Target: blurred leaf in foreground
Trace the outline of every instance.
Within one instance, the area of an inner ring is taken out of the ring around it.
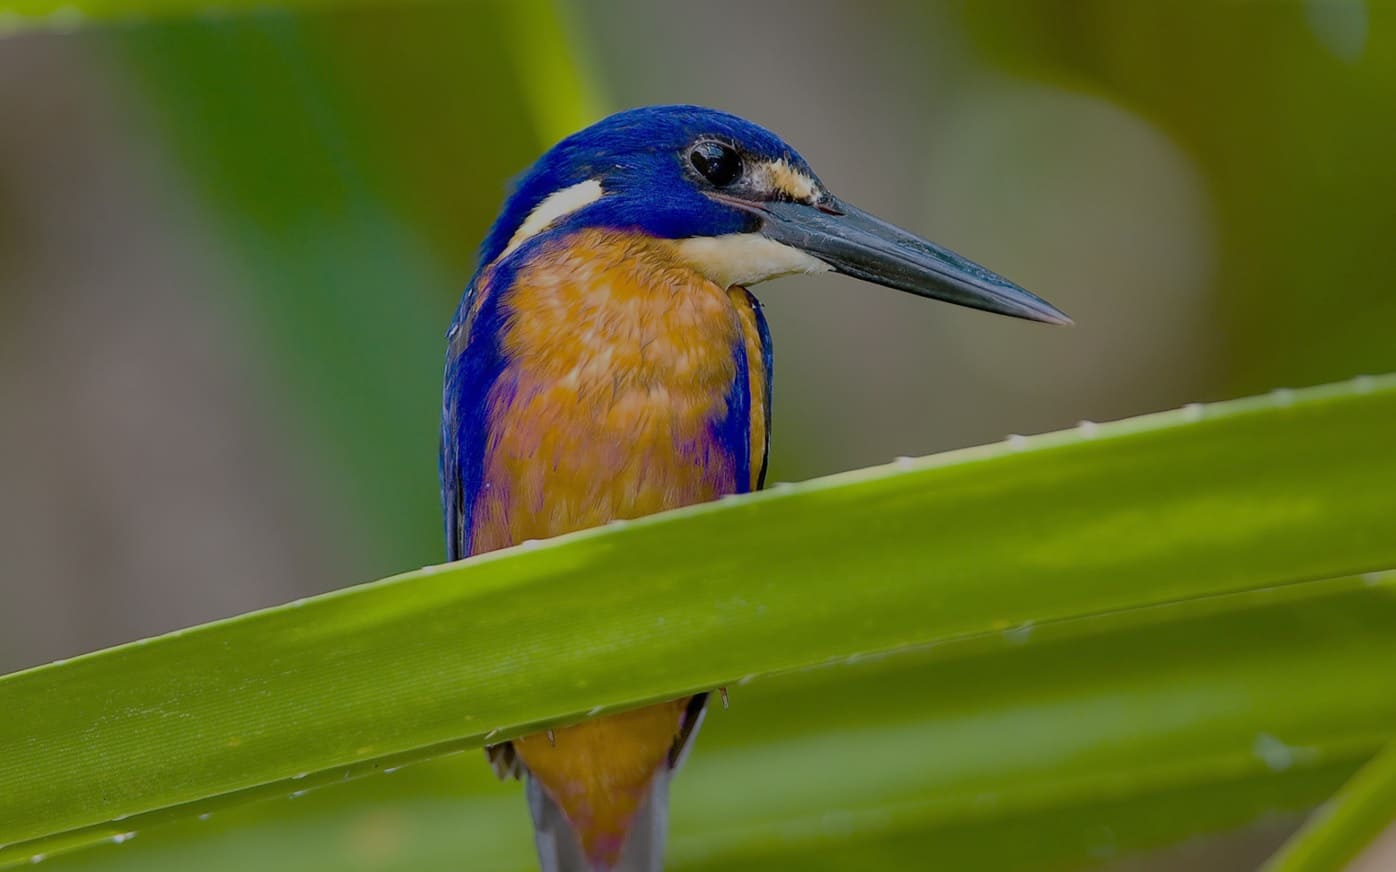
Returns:
[[[1384,377],[1122,421],[848,474],[588,532],[339,592],[0,679],[0,706],[17,714],[0,724],[0,745],[20,749],[0,767],[0,840],[15,842],[0,858],[16,860],[194,812],[197,802],[298,790],[560,722],[751,677],[923,645],[974,670],[974,639],[1038,640],[1058,632],[1049,623],[1114,612],[1105,627],[1130,627],[1142,607],[1171,602],[1206,610],[1221,597],[1281,584],[1304,596],[1320,578],[1396,566],[1392,505],[1396,471],[1387,460],[1396,414],[1396,378]],[[1163,789],[1189,772],[1241,765],[1241,772],[1357,762],[1388,735],[1396,686],[1385,653],[1365,651],[1348,666],[1313,672],[1303,710],[1291,698],[1298,667],[1260,654],[1278,644],[1318,662],[1287,622],[1247,631],[1245,612],[1207,637],[1175,637],[1152,668],[1121,643],[1070,661],[1003,703],[1034,699],[1063,720],[1050,730],[1006,720],[993,731],[974,714],[993,700],[942,709],[945,729],[983,738],[1014,779],[1030,784],[1034,768],[1082,759],[1088,747],[1110,754],[1160,727],[1169,763],[1129,779]],[[736,766],[721,789],[779,815],[829,784],[853,802],[863,759],[877,759],[893,719],[846,699],[808,717],[828,727],[844,716],[852,741],[820,740],[816,746],[850,748],[845,777],[792,760],[779,784]],[[1386,579],[1374,575],[1334,583],[1370,589],[1361,609],[1311,612],[1354,644],[1393,637]],[[918,729],[904,738],[929,750],[882,760],[905,779],[898,790],[868,786],[870,801],[933,802],[918,791],[957,770]],[[1231,687],[1158,706],[1171,680],[1204,681],[1223,674],[1219,663],[1168,680],[1168,666],[1205,639],[1222,644],[1244,671]],[[1040,784],[1053,806],[1108,793],[1110,784],[1069,768]],[[1124,671],[1125,683],[1089,707],[1071,702],[1071,689],[1094,675],[1084,664]],[[1087,746],[1062,754],[1018,742],[1079,739],[1102,729]],[[995,692],[1006,678],[998,673],[965,680],[969,696]],[[939,681],[913,693],[948,706],[951,684]],[[763,753],[773,761],[799,752],[787,737]],[[1206,737],[1223,739],[1232,763],[1208,756]],[[972,809],[990,800],[973,789],[960,799]],[[1318,798],[1302,790],[1287,807]],[[1213,717],[1231,726],[1212,734]]]

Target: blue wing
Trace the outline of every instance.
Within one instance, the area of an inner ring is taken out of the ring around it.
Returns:
[[[470,555],[470,508],[480,481],[486,435],[489,392],[505,368],[498,341],[499,317],[494,294],[486,294],[483,300],[478,297],[478,273],[465,292],[447,334],[448,349],[445,367],[439,452],[439,470],[445,527],[447,559],[453,561]]]
[[[756,322],[761,349],[762,364],[764,372],[764,410],[753,410],[753,414],[764,414],[765,422],[763,443],[760,447],[760,462],[757,483],[758,490],[764,487],[766,478],[772,419],[773,357],[772,337],[760,302],[752,295],[748,294]],[[758,447],[752,446],[753,455]]]

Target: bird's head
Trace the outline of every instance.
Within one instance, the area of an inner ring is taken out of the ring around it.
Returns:
[[[779,276],[830,270],[911,293],[997,313],[1052,323],[1071,323],[1069,318],[1050,304],[996,274],[944,248],[849,205],[831,194],[796,151],[769,130],[733,115],[699,106],[651,106],[620,112],[559,142],[524,174],[482,247],[481,263],[494,262],[540,234],[592,228],[623,230],[675,242],[675,254],[697,271],[723,286],[752,284]]]

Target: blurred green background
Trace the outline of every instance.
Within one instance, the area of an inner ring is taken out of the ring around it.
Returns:
[[[615,108],[658,102],[696,102],[740,113],[783,134],[840,195],[991,266],[1069,311],[1078,326],[1060,331],[959,310],[835,278],[795,278],[760,287],[777,345],[772,480],[797,480],[889,459],[1213,399],[1396,369],[1393,221],[1396,217],[1396,4],[1358,0],[1254,3],[950,2],[517,2],[475,0],[116,21],[72,28],[67,17],[0,43],[0,673],[441,560],[434,458],[444,329],[508,182],[553,140]]]

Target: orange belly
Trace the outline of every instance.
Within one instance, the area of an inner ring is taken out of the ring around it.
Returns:
[[[515,752],[563,810],[578,835],[586,855],[613,865],[617,860],[632,818],[646,798],[651,780],[668,759],[680,731],[687,698],[588,721],[555,730],[551,738],[546,734],[536,734],[513,741]]]
[[[499,343],[508,365],[487,398],[489,424],[479,486],[470,503],[470,552],[475,554],[754,489],[757,475],[751,451],[765,449],[765,375],[753,299],[743,288],[723,289],[665,259],[664,246],[638,247],[633,238],[587,231],[573,244],[521,270],[500,301],[509,313]],[[514,752],[568,817],[589,856],[612,863],[656,773],[666,765],[682,729],[688,699],[681,699],[514,740]],[[741,422],[743,444],[737,452],[714,424],[726,418],[736,385],[751,420]]]

